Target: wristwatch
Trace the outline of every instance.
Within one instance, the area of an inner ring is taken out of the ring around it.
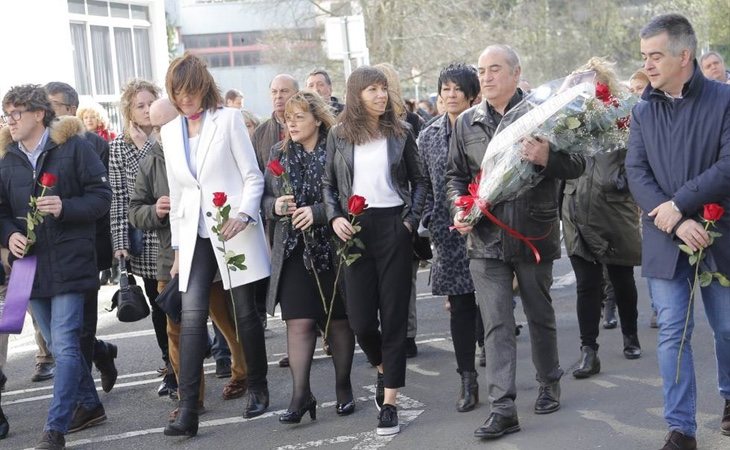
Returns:
[[[247,224],[253,221],[252,220],[247,214],[243,213],[239,213],[239,214],[237,217],[237,219],[241,221],[242,223]]]

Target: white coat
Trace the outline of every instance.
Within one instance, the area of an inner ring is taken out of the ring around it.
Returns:
[[[259,211],[264,187],[264,178],[258,167],[257,160],[241,112],[231,108],[222,108],[206,113],[196,154],[197,180],[188,167],[183,139],[182,122],[184,118],[180,116],[163,126],[161,132],[170,192],[171,209],[170,213],[171,245],[179,250],[179,285],[182,292],[187,290],[190,271],[194,270],[193,254],[198,234],[198,227],[202,212],[224,286],[228,289],[250,283],[268,277],[270,273],[270,251],[267,244]],[[249,224],[247,228],[225,243],[227,250],[245,254],[246,270],[230,271],[230,284],[226,271],[226,266],[222,253],[216,249],[221,243],[210,229],[216,225],[215,219],[216,209],[212,201],[214,192],[226,192],[231,209],[230,217],[234,217],[241,211],[257,222]]]

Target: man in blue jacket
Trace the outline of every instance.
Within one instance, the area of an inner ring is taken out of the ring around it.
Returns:
[[[55,114],[44,89],[36,84],[13,87],[3,98],[2,107],[7,126],[0,135],[0,242],[11,251],[11,261],[30,255],[36,255],[37,263],[30,300],[33,311],[44,337],[57,360],[53,395],[42,437],[36,447],[42,449],[64,449],[65,439],[77,404],[90,411],[100,411],[94,417],[105,418],[91,375],[81,355],[79,339],[83,323],[84,293],[99,286],[95,252],[95,222],[110,209],[111,193],[104,166],[88,142],[78,135],[81,130],[75,117],[53,121]],[[34,229],[36,240],[26,254],[27,234],[26,217],[31,196],[36,196],[38,211],[44,214],[44,220]],[[41,197],[38,179],[53,174],[58,182]]]
[[[690,318],[678,372],[678,356],[690,299],[690,286],[694,279],[694,268],[677,246],[683,243],[693,250],[704,249],[703,270],[730,274],[730,215],[723,216],[714,226],[723,235],[710,244],[710,238],[700,219],[704,204],[718,203],[730,211],[730,86],[709,81],[703,76],[695,58],[696,40],[694,30],[686,18],[676,13],[656,16],[641,31],[641,52],[651,85],[633,111],[626,168],[632,194],[643,211],[643,276],[647,277],[658,316],[659,333],[657,350],[660,370],[663,379],[664,415],[670,430],[663,450],[696,449],[696,385],[690,339],[694,321]],[[706,315],[714,333],[718,372],[719,391],[725,402],[721,431],[730,436],[730,288],[722,287],[716,279],[711,284],[701,289]]]

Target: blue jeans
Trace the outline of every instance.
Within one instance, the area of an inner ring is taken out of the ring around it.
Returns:
[[[42,334],[54,356],[56,363],[53,394],[44,431],[54,430],[66,435],[75,409],[79,404],[88,409],[94,408],[100,404],[91,373],[86,364],[80,350],[80,339],[83,323],[84,293],[67,293],[48,298],[30,299],[32,309]]]
[[[684,256],[680,257],[675,277],[671,280],[654,278],[648,279],[653,301],[658,313],[657,322],[659,327],[657,348],[660,371],[663,379],[664,415],[670,430],[676,430],[688,436],[696,436],[696,381],[692,354],[691,337],[694,324],[693,312],[690,317],[685,344],[682,353],[679,381],[675,382],[678,355],[689,303],[690,285],[694,278],[694,270]],[[713,281],[708,287],[700,288],[707,318],[714,334],[718,373],[718,385],[721,396],[725,399],[730,399],[730,288],[722,287],[717,281]]]
[[[214,338],[212,342],[211,352],[213,357],[216,362],[222,359],[231,359],[231,352],[226,341],[224,336],[215,324],[213,324]]]

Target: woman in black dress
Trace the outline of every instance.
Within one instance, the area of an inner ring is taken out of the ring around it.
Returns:
[[[326,155],[325,145],[327,134],[334,121],[328,105],[315,93],[303,91],[290,98],[286,105],[285,113],[287,137],[271,149],[270,162],[279,161],[287,176],[276,176],[271,170],[267,170],[263,205],[266,216],[276,224],[272,252],[272,271],[267,300],[268,311],[272,315],[277,302],[281,305],[282,319],[286,321],[288,354],[293,383],[293,392],[288,411],[279,417],[281,423],[299,423],[304,413],[309,412],[312,419],[316,419],[316,400],[311,392],[309,378],[312,359],[316,343],[316,327],[326,328],[327,316],[317,279],[328,308],[333,308],[327,336],[331,348],[336,378],[337,415],[349,415],[355,408],[350,378],[354,347],[354,336],[350,328],[339,293],[332,297],[337,265],[322,197],[322,184]]]

